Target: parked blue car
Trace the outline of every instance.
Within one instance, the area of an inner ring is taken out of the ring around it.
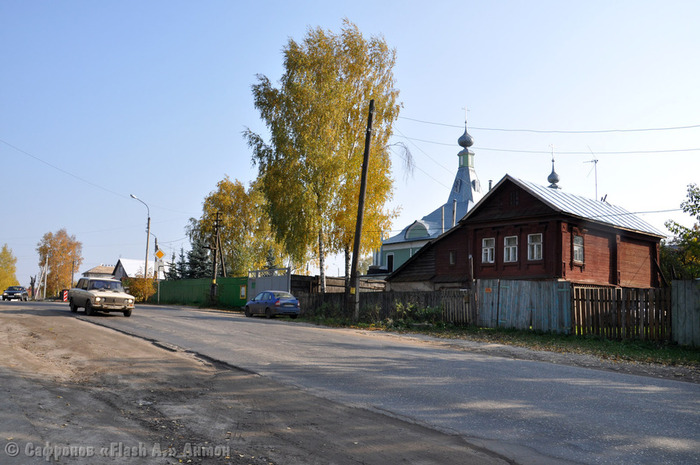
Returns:
[[[300,314],[300,305],[298,300],[293,295],[285,291],[269,290],[260,293],[251,300],[246,303],[245,308],[245,316],[248,317],[255,315],[263,315],[269,318],[279,315],[287,315],[294,319]]]

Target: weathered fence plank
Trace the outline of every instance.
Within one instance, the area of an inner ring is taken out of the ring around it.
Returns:
[[[571,329],[572,314],[571,297],[571,286],[568,282],[546,281],[504,280],[478,280],[478,312],[476,320],[480,326],[492,328],[502,327],[526,330],[551,331],[559,333],[569,333]]]
[[[700,346],[700,281],[672,281],[673,294],[671,298],[672,304],[671,320],[672,322],[672,339],[679,344],[688,345]]]

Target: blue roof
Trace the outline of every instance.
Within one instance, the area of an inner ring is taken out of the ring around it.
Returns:
[[[603,201],[599,201],[572,194],[558,189],[543,186],[506,175],[498,184],[502,183],[505,179],[509,179],[557,211],[581,218],[618,227],[624,229],[641,232],[665,238],[665,234],[643,220],[621,207],[609,204]]]
[[[481,189],[475,170],[466,166],[461,166],[458,170],[447,202],[427,215],[405,227],[401,232],[383,241],[381,244],[385,245],[408,242],[429,240],[437,237],[454,226],[453,216],[457,224],[475,204],[477,200],[481,198]],[[409,231],[414,228],[425,228],[427,234],[421,237],[415,235],[408,239]]]

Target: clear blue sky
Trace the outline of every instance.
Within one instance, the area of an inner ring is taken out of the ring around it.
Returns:
[[[673,210],[684,200],[687,183],[700,183],[700,128],[653,131],[593,133],[514,132],[489,129],[529,129],[550,131],[630,130],[700,125],[700,2],[694,1],[465,1],[284,1],[74,1],[0,0],[0,158],[2,162],[0,244],[7,243],[17,258],[17,277],[23,285],[38,272],[37,244],[44,233],[65,228],[83,244],[84,263],[80,272],[100,264],[115,264],[119,258],[144,259],[146,208],[128,196],[133,192],[150,206],[153,232],[168,255],[189,245],[183,229],[189,217],[200,217],[202,200],[226,174],[247,184],[256,176],[242,132],[246,127],[264,133],[249,90],[259,73],[277,82],[283,72],[281,51],[290,37],[300,41],[310,26],[338,31],[345,16],[367,36],[382,35],[397,52],[396,83],[403,106],[394,141],[407,143],[418,165],[412,176],[406,177],[397,154],[394,161],[395,193],[391,206],[402,209],[392,229],[399,230],[446,201],[457,166],[457,139],[462,133],[466,105],[477,170],[483,187],[507,174],[544,185],[551,168],[550,144],[554,149],[563,190],[594,198],[595,186],[592,158],[598,159],[598,195],[633,212]],[[670,217],[690,226],[690,217],[678,211],[639,215],[661,230]],[[327,271],[336,275],[339,267],[333,262]]]

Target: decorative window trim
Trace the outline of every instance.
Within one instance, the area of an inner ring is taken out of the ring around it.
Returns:
[[[504,236],[504,252],[503,259],[504,263],[518,263],[518,236]]]
[[[496,240],[493,236],[488,238],[482,238],[482,258],[481,262],[485,264],[495,264],[495,250]],[[487,245],[487,241],[490,241],[489,245]]]
[[[585,263],[585,240],[583,234],[573,234],[572,237],[572,260],[574,264],[579,264],[581,265]]]
[[[543,260],[543,233],[534,233],[532,234],[528,234],[528,261],[539,261]]]

